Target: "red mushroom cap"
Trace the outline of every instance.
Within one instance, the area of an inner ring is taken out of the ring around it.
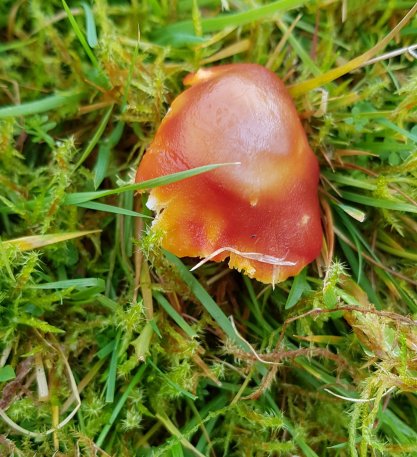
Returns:
[[[264,283],[275,283],[297,274],[320,254],[322,242],[322,231],[318,198],[319,167],[317,159],[310,148],[294,105],[283,83],[274,73],[257,64],[233,64],[203,69],[186,77],[183,83],[192,85],[176,98],[158,130],[138,169],[136,177],[137,182],[209,164],[240,161],[240,165],[228,166],[172,184],[152,189],[147,205],[158,213],[151,229],[161,232],[163,247],[181,257],[187,256],[205,258],[220,261],[230,256],[229,265]]]

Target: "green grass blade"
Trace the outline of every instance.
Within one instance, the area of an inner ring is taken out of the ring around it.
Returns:
[[[338,242],[348,262],[350,268],[354,274],[354,277],[357,279],[360,273],[357,257],[355,253],[343,240],[339,239]],[[372,302],[379,308],[381,304],[379,299],[371,284],[365,274],[361,274],[361,280],[360,285],[365,291]]]
[[[90,6],[85,2],[81,2],[81,6],[83,7],[86,21],[86,29],[87,39],[88,45],[92,48],[94,48],[98,43],[96,26],[95,22],[94,15]]]
[[[146,366],[142,365],[138,370],[132,379],[121,397],[118,401],[113,411],[107,424],[103,428],[96,442],[98,447],[102,447],[107,435],[118,416],[123,407],[132,391],[140,381],[145,371]]]
[[[91,62],[97,69],[101,69],[98,61],[88,44],[73,15],[65,0],[61,1],[66,12],[71,25],[76,35],[85,51]]]
[[[365,205],[380,208],[392,210],[397,211],[401,211],[413,213],[417,213],[417,206],[399,201],[392,200],[388,200],[376,198],[354,193],[342,191],[341,194],[344,199]]]
[[[339,209],[335,209],[345,227],[348,231],[350,235],[350,239],[352,240],[356,247],[357,253],[357,261],[358,271],[354,273],[356,273],[358,283],[361,283],[361,279],[363,274],[363,267],[362,246],[360,241],[357,236],[358,231],[347,215]]]
[[[91,201],[93,202],[86,202],[77,204],[76,206],[80,207],[95,210],[97,211],[108,212],[127,216],[147,218],[152,219],[152,217],[135,211],[123,208],[97,202]]]
[[[202,30],[205,34],[222,30],[227,27],[236,27],[264,19],[278,12],[288,11],[306,4],[308,0],[279,0],[274,2],[254,8],[242,12],[230,14],[222,14],[201,20]],[[167,26],[155,33],[155,40],[161,44],[167,44],[176,39],[178,35],[193,36],[198,40],[202,39],[194,36],[194,27],[192,19]]]
[[[367,181],[350,176],[343,175],[338,173],[328,172],[327,173],[325,169],[322,174],[327,177],[330,181],[345,185],[362,189],[367,190],[374,191],[377,186],[368,180]]]
[[[114,351],[115,343],[114,339],[113,341],[111,341],[97,352],[96,355],[99,359],[103,359],[109,355]]]
[[[114,346],[110,363],[108,375],[106,385],[106,395],[105,399],[106,403],[113,403],[114,399],[117,371],[119,346],[121,335],[120,331],[116,337],[114,341]]]
[[[77,279],[73,279],[47,283],[41,284],[37,284],[29,287],[33,289],[60,289],[73,288],[77,289],[89,287],[99,287],[103,289],[105,284],[103,279],[99,278],[81,278]]]
[[[161,371],[155,363],[149,358],[145,362],[149,365],[163,377],[165,381],[169,384],[179,393],[192,400],[196,400],[198,397],[192,394],[171,380],[165,373]]]
[[[110,160],[111,153],[112,149],[111,145],[105,141],[100,145],[97,156],[97,161],[94,168],[94,189],[98,189],[105,178]]]
[[[414,134],[398,126],[392,122],[387,119],[381,118],[382,119],[377,119],[377,122],[382,125],[404,136],[409,139],[415,143],[417,143],[417,135]]]
[[[366,218],[366,213],[363,211],[353,206],[340,203],[336,203],[335,206],[339,207],[342,210],[348,215],[352,218],[360,222],[364,222]]]
[[[307,275],[307,269],[305,268],[294,278],[292,286],[285,305],[285,309],[289,309],[295,306],[298,302],[306,290],[309,289],[309,286],[306,279]]]
[[[389,427],[396,437],[398,439],[403,442],[407,440],[408,442],[413,443],[417,443],[417,435],[416,431],[411,428],[392,411],[392,410],[388,408],[384,410],[380,410],[378,414],[378,418],[382,423],[382,427]]]
[[[108,108],[108,109],[102,119],[95,133],[88,144],[79,160],[74,168],[76,169],[85,161],[99,141],[108,123],[111,114],[113,109],[113,105]]]
[[[78,106],[78,103],[82,96],[81,92],[69,92],[49,96],[42,99],[13,106],[7,106],[0,108],[0,119],[3,119],[13,117],[26,116],[38,114],[66,106],[73,105],[74,107]]]
[[[314,61],[311,57],[309,53],[298,39],[297,39],[292,32],[287,39],[300,59],[303,63],[303,67],[307,68],[315,76],[320,75],[321,71]],[[282,28],[283,33],[287,33],[288,29],[286,26],[283,25],[279,28]]]
[[[168,300],[161,294],[155,291],[154,296],[157,301],[165,311],[177,324],[191,339],[197,337],[197,334],[191,327],[184,319],[171,305]]]
[[[0,45],[0,54],[9,51],[14,50],[25,47],[32,44],[33,43],[39,38],[35,37],[27,40],[22,40],[10,41],[6,44],[4,44]]]
[[[253,282],[246,276],[242,276],[247,290],[248,291],[249,299],[246,299],[248,306],[256,319],[257,323],[256,324],[257,330],[262,330],[258,333],[260,334],[273,331],[273,329],[270,325],[265,318],[263,314],[253,286]]]
[[[98,153],[97,161],[94,167],[94,186],[96,190],[105,178],[110,160],[111,152],[120,140],[122,136],[124,128],[124,122],[119,121],[116,126],[111,133],[100,145]]]
[[[231,341],[232,341],[238,346],[246,350],[247,350],[247,346],[236,334],[230,321],[227,317],[199,282],[179,259],[168,251],[164,251],[164,254],[171,264],[175,266],[180,276],[207,311],[217,323]]]
[[[97,294],[95,297],[96,299],[99,303],[113,312],[115,312],[118,308],[119,307],[118,303],[106,296],[101,294]]]

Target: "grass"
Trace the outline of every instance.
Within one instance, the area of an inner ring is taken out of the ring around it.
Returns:
[[[414,56],[405,49],[391,57],[390,52],[416,44],[417,24],[413,0],[323,2],[302,0],[254,1],[180,0],[176,2],[95,0],[92,4],[58,0],[19,2],[4,0],[0,7],[0,455],[171,456],[417,456],[416,344],[417,284],[417,74]],[[182,77],[203,65],[255,61],[275,71],[288,84],[321,167],[320,193],[325,240],[321,257],[296,277],[272,287],[245,278],[221,264],[208,263],[192,274],[193,259],[180,259],[160,249],[157,237],[146,232],[153,217],[135,192],[209,171],[209,166],[133,185],[135,169],[173,99],[182,89]]]

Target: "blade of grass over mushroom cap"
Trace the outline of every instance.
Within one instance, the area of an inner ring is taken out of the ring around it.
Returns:
[[[100,211],[113,213],[128,216],[147,218],[151,219],[152,217],[135,211],[123,208],[96,202],[91,201],[89,202],[78,203],[77,206],[80,207]]]
[[[401,30],[413,17],[417,11],[417,2],[393,29],[390,33],[389,33],[374,46],[363,54],[351,60],[345,64],[331,70],[321,75],[300,83],[295,83],[288,88],[292,96],[296,97],[335,80],[336,79],[358,68],[363,65],[369,60],[375,56],[378,52],[383,50],[386,46]]]
[[[153,188],[170,184],[191,177],[214,170],[220,167],[227,166],[233,166],[240,165],[239,161],[238,162],[226,163],[207,165],[176,173],[169,175],[163,176],[138,183],[126,185],[115,189],[92,192],[84,192],[69,194],[65,197],[65,204],[70,205],[76,205],[100,198],[129,191],[141,191],[148,190]]]

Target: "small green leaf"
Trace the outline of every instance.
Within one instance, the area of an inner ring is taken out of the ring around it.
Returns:
[[[171,457],[184,457],[184,454],[183,449],[181,443],[176,442],[175,445],[172,446],[171,451]]]
[[[299,300],[305,291],[309,289],[309,286],[306,280],[307,270],[305,267],[294,279],[287,301],[285,305],[285,309],[289,309],[296,305]]]
[[[340,203],[336,205],[340,208],[350,216],[359,222],[363,222],[366,218],[366,213],[362,211],[355,207],[348,205]]]
[[[338,298],[337,296],[336,289],[333,287],[328,287],[330,288],[326,288],[323,292],[323,300],[326,307],[326,308],[331,309],[335,307],[337,303]]]
[[[397,152],[394,151],[389,154],[388,161],[391,166],[396,166],[400,165],[401,161],[401,157],[400,156]]]
[[[146,323],[139,336],[133,341],[131,343],[135,350],[136,357],[138,361],[144,361],[148,357],[151,340],[155,331],[154,326],[150,321]]]
[[[8,365],[4,365],[6,366],[0,367],[0,382],[5,382],[15,379],[16,375],[14,370],[12,366]]]

